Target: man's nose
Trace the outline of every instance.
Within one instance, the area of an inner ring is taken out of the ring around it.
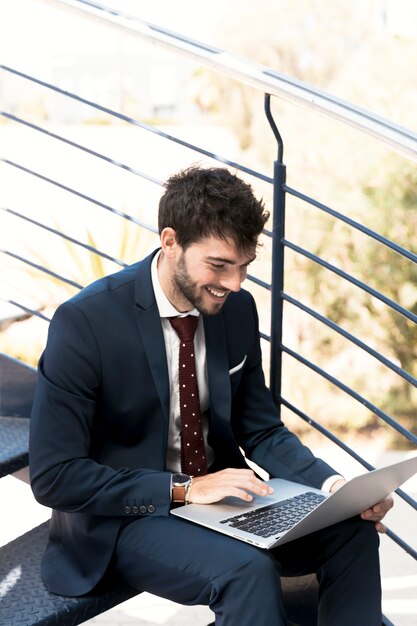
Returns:
[[[242,276],[240,271],[231,273],[227,278],[225,278],[221,281],[223,287],[230,291],[237,292],[241,289],[241,284],[244,280],[244,276]]]

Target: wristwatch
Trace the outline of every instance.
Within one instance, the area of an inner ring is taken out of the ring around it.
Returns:
[[[188,489],[191,484],[191,479],[188,475],[181,473],[174,473],[172,476],[172,502],[177,503],[186,504],[187,500],[186,498]]]

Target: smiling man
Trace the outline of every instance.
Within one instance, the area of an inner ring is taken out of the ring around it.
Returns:
[[[39,501],[53,509],[49,539],[42,565],[43,578],[50,591],[66,595],[82,595],[92,590],[105,575],[120,578],[132,586],[184,604],[208,604],[215,613],[217,626],[284,626],[286,622],[280,588],[280,576],[316,572],[320,584],[318,614],[320,626],[381,626],[378,530],[384,530],[380,522],[392,504],[390,497],[359,516],[267,552],[171,516],[171,507],[192,502],[210,505],[229,495],[250,502],[254,495],[268,495],[270,489],[245,463],[248,457],[273,476],[332,491],[344,481],[332,468],[316,457],[284,426],[264,380],[256,306],[251,295],[241,288],[249,264],[255,259],[258,240],[269,214],[247,184],[224,168],[186,170],[169,179],[159,207],[160,248],[140,262],[90,285],[58,308],[51,323],[47,345],[39,363],[39,378],[31,421],[30,464],[33,492]]]

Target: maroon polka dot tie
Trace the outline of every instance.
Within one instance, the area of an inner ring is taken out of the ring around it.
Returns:
[[[181,461],[182,471],[191,476],[198,476],[207,474],[207,466],[206,455],[203,437],[202,422],[195,362],[194,343],[194,337],[198,322],[198,316],[190,316],[168,318],[180,338],[179,359],[179,389],[181,424]]]

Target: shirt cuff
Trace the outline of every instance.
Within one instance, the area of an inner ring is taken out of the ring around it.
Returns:
[[[330,490],[333,485],[336,481],[344,478],[343,476],[336,474],[335,474],[326,479],[322,485],[321,490],[330,493]]]

